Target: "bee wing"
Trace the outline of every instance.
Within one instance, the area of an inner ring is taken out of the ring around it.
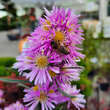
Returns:
[[[69,51],[67,50],[62,46],[61,45],[58,49],[60,52],[66,55],[70,54],[69,53]]]

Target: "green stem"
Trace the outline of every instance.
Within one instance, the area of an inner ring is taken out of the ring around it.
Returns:
[[[8,83],[17,83],[18,86],[21,86],[28,89],[29,87],[24,84],[28,83],[33,84],[31,82],[23,80],[17,80],[5,78],[0,78],[1,81]]]

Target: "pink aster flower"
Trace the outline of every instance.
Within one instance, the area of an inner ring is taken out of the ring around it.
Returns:
[[[52,71],[56,73],[56,74],[60,72],[59,69],[60,68],[56,66],[57,63],[61,62],[61,59],[57,56],[54,54],[48,52],[48,53],[43,52],[42,54],[42,52],[36,53],[33,52],[32,54],[32,51],[30,55],[26,54],[28,55],[23,55],[17,58],[18,62],[16,64],[15,62],[14,68],[18,68],[18,70],[21,74],[24,70],[28,70],[31,72],[27,73],[22,73],[32,82],[33,80],[35,84],[42,84],[47,82],[48,81],[52,81],[51,72]],[[53,63],[54,65],[52,65]]]
[[[4,110],[29,110],[27,108],[22,105],[18,100],[17,102],[10,105],[4,108]]]
[[[63,82],[64,83],[70,83],[71,81],[75,81],[80,80],[80,76],[81,68],[78,68],[77,64],[76,66],[74,66],[70,64],[65,64],[61,69],[60,74],[58,76],[59,81]]]
[[[4,94],[3,90],[0,89],[0,104],[6,101],[5,100],[3,97],[3,93]]]
[[[25,105],[29,107],[29,110],[34,110],[40,102],[41,105],[41,110],[51,110],[55,108],[55,104],[57,104],[57,101],[56,100],[58,96],[54,87],[50,87],[47,85],[43,85],[42,87],[37,85],[29,89],[25,89],[26,94],[25,94],[24,98],[24,102],[28,103],[29,104]]]
[[[80,28],[80,24],[78,24],[78,16],[74,14],[72,10],[68,9],[66,12],[63,8],[59,8],[53,7],[53,9],[50,13],[49,11],[45,9],[46,13],[46,19],[41,18],[40,22],[41,24],[32,34],[33,37],[35,37],[31,39],[31,43],[34,44],[35,40],[35,38],[38,42],[38,38],[40,42],[38,43],[43,44],[48,41],[56,43],[57,46],[51,44],[53,43],[48,43],[48,46],[47,48],[47,45],[43,45],[43,48],[47,49],[49,47],[53,47],[53,51],[57,53],[57,54],[61,53],[60,54],[63,60],[67,60],[65,61],[72,64],[75,64],[76,60],[85,56],[83,55],[78,51],[82,50],[76,46],[80,44],[81,44],[83,39],[83,38],[80,36],[84,34],[82,34],[82,30]],[[36,44],[32,47],[37,48],[38,48],[38,45],[37,47]],[[42,45],[39,46],[42,47]]]
[[[35,30],[32,34],[32,37],[29,38],[29,48],[25,50],[21,56],[17,59],[18,61],[19,62],[14,65],[15,68],[18,68],[21,73],[25,70],[30,70],[31,72],[25,76],[31,80],[32,82],[35,78],[35,84],[39,83],[41,84],[46,82],[46,80],[52,81],[50,74],[47,72],[53,69],[55,70],[54,66],[48,65],[49,64],[52,62],[54,63],[59,62],[58,56],[60,56],[60,61],[62,60],[69,64],[76,65],[76,60],[83,56],[79,51],[78,53],[79,48],[77,46],[79,43],[80,45],[83,39],[81,36],[82,35],[82,31],[79,29],[80,25],[78,23],[78,16],[77,16],[70,10],[65,11],[63,8],[59,9],[55,7],[54,7],[52,11],[50,12],[46,10],[46,15],[47,13],[46,19],[41,19],[41,25],[37,28]],[[44,55],[40,55],[39,57],[39,51],[40,51],[43,50],[47,53],[52,53],[54,54]],[[42,65],[39,66],[38,61],[40,59],[42,59]],[[43,75],[43,79],[42,77]]]
[[[85,105],[86,101],[84,98],[84,95],[80,94],[80,90],[77,90],[76,86],[72,86],[68,84],[63,84],[62,87],[63,91],[65,91],[65,93],[69,94],[71,96],[76,96],[72,98],[69,98],[68,102],[69,100],[68,104],[68,108],[69,108],[71,103],[74,104],[75,107],[79,110],[81,109],[79,108],[84,108],[84,103]]]

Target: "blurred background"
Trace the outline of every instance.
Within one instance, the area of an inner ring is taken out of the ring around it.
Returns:
[[[51,10],[53,6],[62,7],[66,9],[66,8],[70,8],[75,10],[76,14],[80,14],[79,22],[80,22],[82,26],[81,27],[84,31],[84,36],[83,36],[85,39],[82,46],[83,48],[83,52],[86,56],[84,60],[83,60],[78,64],[84,66],[85,68],[81,75],[81,79],[77,84],[85,96],[87,100],[86,108],[83,110],[110,110],[110,0],[0,0],[0,77],[7,77],[18,78],[17,76],[18,72],[17,71],[12,69],[12,65],[16,62],[15,57],[19,55],[22,51],[22,47],[23,48],[27,47],[26,40],[29,35],[39,23],[39,18],[44,16],[45,15],[44,11],[44,7],[45,7],[49,10]],[[5,97],[13,95],[13,100],[8,100],[7,98],[7,104],[14,100],[15,98],[13,94],[16,93],[15,96],[16,96],[18,90],[14,91],[14,93],[10,90],[8,90]],[[6,88],[2,81],[1,83],[0,81],[0,89]],[[0,105],[0,106],[4,106],[5,105]],[[73,84],[75,83],[77,82],[73,82]],[[60,110],[60,108],[56,109]],[[70,109],[74,110],[74,108]]]

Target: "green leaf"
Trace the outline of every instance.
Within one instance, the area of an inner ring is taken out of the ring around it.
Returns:
[[[31,82],[23,80],[17,80],[6,78],[0,78],[1,81],[9,83],[31,83]]]
[[[16,58],[12,57],[0,57],[0,66],[10,67],[16,62]]]
[[[20,83],[18,83],[18,87],[19,86],[29,89],[29,87],[24,84]]]

